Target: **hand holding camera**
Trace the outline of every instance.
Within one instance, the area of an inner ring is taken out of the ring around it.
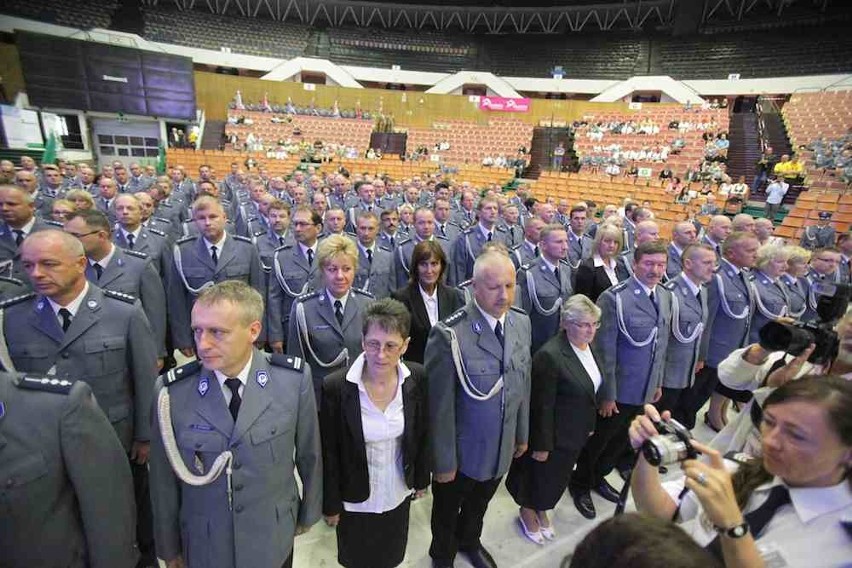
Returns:
[[[731,475],[725,467],[722,455],[717,451],[694,440],[692,444],[695,450],[709,458],[709,464],[695,459],[688,459],[681,464],[685,477],[685,486],[693,492],[698,499],[708,519],[714,526],[726,529],[739,525],[743,523],[743,514],[737,502],[732,484]]]

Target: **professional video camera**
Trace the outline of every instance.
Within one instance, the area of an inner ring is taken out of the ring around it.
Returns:
[[[643,444],[641,450],[647,462],[656,467],[679,463],[687,459],[695,459],[698,454],[691,442],[692,436],[687,428],[674,419],[670,419],[653,423],[660,434],[647,439]]]
[[[768,351],[782,351],[795,356],[800,355],[812,342],[816,346],[808,361],[817,365],[824,365],[834,360],[838,353],[840,341],[834,329],[834,325],[846,312],[852,293],[852,286],[841,283],[817,281],[812,284],[813,293],[819,296],[816,310],[819,320],[812,322],[797,321],[791,324],[768,322],[759,332],[759,342],[761,347]]]

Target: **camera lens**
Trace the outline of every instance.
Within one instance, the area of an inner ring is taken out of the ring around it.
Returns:
[[[688,458],[688,449],[685,443],[676,436],[670,435],[653,436],[645,442],[642,447],[642,452],[649,464],[656,467],[669,465],[678,463]]]

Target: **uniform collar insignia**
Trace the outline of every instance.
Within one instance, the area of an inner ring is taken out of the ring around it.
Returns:
[[[259,370],[256,374],[256,380],[259,385],[263,388],[265,387],[267,383],[269,378],[267,372],[263,370]]]
[[[482,327],[481,322],[477,321],[475,321],[472,325],[472,329],[475,333],[480,334],[482,333]]]
[[[96,301],[92,299],[87,302],[87,306],[91,309],[92,309],[96,308],[98,304],[97,303]]]
[[[209,382],[208,378],[204,377],[199,380],[197,389],[199,394],[203,397],[205,396],[209,389]]]
[[[4,418],[3,417],[5,414],[5,405],[1,400],[0,403],[0,418]]]

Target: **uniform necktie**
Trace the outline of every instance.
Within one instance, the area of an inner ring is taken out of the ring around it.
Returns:
[[[372,264],[373,260],[373,253],[371,249],[367,249],[366,251],[367,257],[369,263]]]
[[[214,264],[214,265],[218,264],[218,259],[217,246],[214,245],[210,247],[211,249],[211,257]]]
[[[446,236],[445,224],[439,224],[439,228],[442,236]]]
[[[236,378],[227,378],[224,383],[227,388],[231,391],[232,396],[228,407],[234,422],[236,422],[241,403],[241,398],[239,392],[239,388],[241,385],[241,381]]]
[[[135,236],[132,234],[127,234],[127,236],[128,248],[132,250],[134,247]]]
[[[498,320],[495,326],[494,331],[495,335],[497,338],[501,346],[501,348],[504,347],[504,342],[503,327],[502,323]]]
[[[23,241],[25,237],[24,236],[24,231],[22,230],[14,230],[15,236],[16,234],[15,240],[15,244],[19,247]]]
[[[534,255],[537,259],[540,255],[540,251],[538,246],[535,246],[534,249]]]
[[[561,283],[560,276],[560,274],[558,266],[554,269],[553,275],[554,274],[556,281]]]
[[[789,492],[786,486],[778,485],[771,489],[767,498],[758,508],[744,515],[745,522],[748,523],[750,531],[756,541],[760,537],[762,532],[779,508],[791,502]],[[714,540],[709,543],[706,548],[718,558],[722,558],[722,548],[720,538],[718,535]]]
[[[490,242],[492,241],[492,233],[490,230],[487,234],[487,241]]]
[[[278,238],[279,246],[283,246],[285,240],[283,236],[279,236]]]
[[[342,325],[343,321],[343,311],[342,302],[339,300],[335,300],[334,303],[335,312],[335,316],[339,324]]]
[[[652,290],[649,295],[649,298],[655,309],[656,310],[658,311],[658,307],[654,291]]]
[[[392,248],[395,247],[395,240],[394,236],[390,236],[390,244]]]
[[[96,262],[92,265],[96,273],[98,281],[100,279],[103,273],[103,266]]]
[[[309,248],[308,250],[307,248],[307,257],[309,266],[312,266],[314,254],[313,250]]]
[[[64,308],[59,308],[58,313],[62,319],[62,324],[63,332],[67,332],[68,328],[70,327],[71,323],[72,314],[68,309]]]

